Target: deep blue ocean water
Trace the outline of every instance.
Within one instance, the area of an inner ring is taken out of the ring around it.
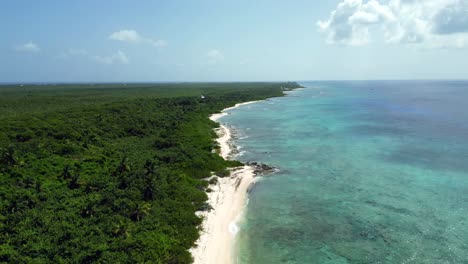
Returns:
[[[239,263],[269,264],[274,263],[468,263],[468,81],[358,81],[352,82],[303,82],[307,88],[291,92],[285,97],[271,99],[235,109],[220,121],[234,128],[237,133],[236,143],[243,153],[237,158],[242,161],[259,161],[278,167],[280,172],[261,179],[251,192],[245,215],[237,239]]]

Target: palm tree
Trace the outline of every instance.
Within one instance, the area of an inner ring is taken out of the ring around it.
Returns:
[[[79,177],[80,177],[79,173],[77,173],[73,175],[70,180],[68,184],[68,188],[71,189],[78,189],[80,186]]]
[[[113,235],[117,237],[128,237],[128,224],[122,221],[119,221],[119,223],[115,225],[112,231]]]
[[[155,162],[148,160],[147,160],[144,166],[145,170],[145,176],[155,173],[155,170],[156,166]]]
[[[156,170],[156,165],[153,161],[147,160],[144,166],[145,170],[144,177],[144,183],[145,187],[143,192],[144,200],[148,201],[150,200],[154,200],[155,195],[156,187],[155,181],[158,176],[158,174]]]
[[[129,172],[130,170],[129,161],[127,157],[124,157],[119,164],[115,173],[113,174],[121,174],[125,172]]]
[[[86,185],[86,182],[80,179],[80,175],[81,165],[77,163],[76,162],[72,168],[70,165],[66,165],[60,175],[64,180],[68,181],[68,188],[71,189],[77,189],[82,185]]]
[[[71,170],[69,165],[66,165],[63,170],[63,171],[61,175],[63,179],[67,179],[71,178],[72,174],[71,175]]]
[[[143,194],[144,197],[143,197],[145,201],[150,201],[154,200],[155,196],[155,189],[154,185],[151,180],[151,182],[147,182]]]
[[[3,151],[1,159],[1,163],[8,166],[15,166],[18,162],[15,153],[16,152],[13,145],[9,145],[9,147]]]
[[[144,202],[140,203],[138,203],[135,209],[131,214],[131,216],[130,216],[133,221],[141,221],[143,217],[147,215],[150,211],[151,207],[150,203]]]

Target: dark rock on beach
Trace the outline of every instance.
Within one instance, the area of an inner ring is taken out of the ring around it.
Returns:
[[[255,176],[265,175],[268,174],[273,173],[277,171],[277,168],[265,164],[252,161],[251,162],[247,162],[246,165],[253,166],[254,168],[254,172]]]

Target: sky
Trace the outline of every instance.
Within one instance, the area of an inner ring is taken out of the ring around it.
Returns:
[[[0,82],[170,82],[193,81],[242,81],[412,79],[468,79],[468,0],[329,0],[325,1],[295,0],[288,1],[276,0],[141,0],[137,1],[125,0],[103,1],[87,0],[73,1],[51,0],[3,0],[0,4]]]

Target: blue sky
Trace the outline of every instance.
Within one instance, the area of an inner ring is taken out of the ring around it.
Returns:
[[[321,1],[299,0],[286,1],[264,0],[248,1],[202,0],[132,1],[128,0],[100,1],[83,0],[77,1],[46,0],[42,1],[6,0],[0,4],[0,59],[0,82],[45,82],[64,81],[68,82],[191,81],[238,81],[368,79],[468,79],[468,0],[339,0]]]

